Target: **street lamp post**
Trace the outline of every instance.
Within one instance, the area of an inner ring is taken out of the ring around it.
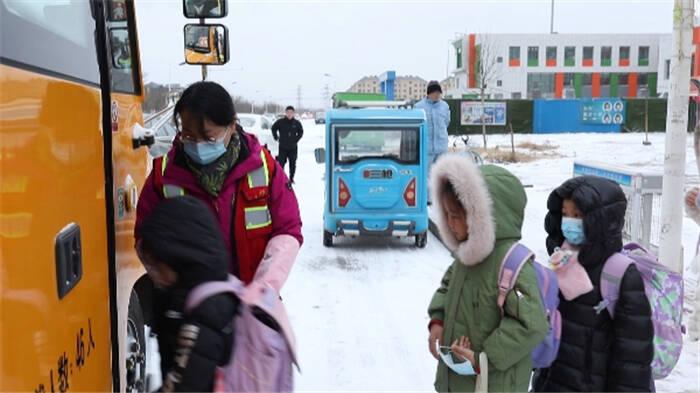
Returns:
[[[550,34],[554,34],[554,0],[551,0],[551,5],[550,24]]]
[[[255,94],[251,100],[251,113],[255,114],[255,96],[260,93],[260,90],[256,90],[255,93]]]
[[[237,97],[234,90],[231,95],[233,100],[234,105],[234,109],[235,108],[237,101]],[[235,81],[231,82],[231,86],[235,86],[237,83],[238,82]]]
[[[333,87],[331,88],[334,92],[335,88],[333,81],[333,77],[332,74],[328,73],[324,73],[323,76],[329,79],[326,83],[326,88],[324,92],[324,104],[325,108],[323,109],[326,109],[332,106],[331,101],[332,94],[329,90],[328,92],[329,81],[332,83],[330,83]]]

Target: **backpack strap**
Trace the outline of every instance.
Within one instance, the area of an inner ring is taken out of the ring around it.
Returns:
[[[622,253],[614,253],[605,263],[601,275],[600,286],[601,294],[603,300],[593,308],[599,313],[607,309],[611,317],[614,318],[615,307],[619,296],[621,281],[627,269],[634,261],[630,258]]]
[[[499,292],[497,302],[499,308],[503,317],[504,313],[504,307],[506,298],[508,294],[514,287],[520,272],[525,264],[534,257],[534,253],[530,249],[519,243],[515,243],[508,251],[501,265],[499,276],[498,288]]]
[[[194,287],[187,296],[184,307],[184,312],[189,313],[198,306],[205,300],[210,297],[222,293],[232,293],[240,298],[244,295],[245,288],[244,284],[238,279],[230,274],[227,281],[211,281],[200,284]]]
[[[632,253],[637,252],[648,254],[651,254],[648,250],[641,245],[637,243],[633,242],[631,242],[624,245],[622,253],[624,254],[628,254]]]

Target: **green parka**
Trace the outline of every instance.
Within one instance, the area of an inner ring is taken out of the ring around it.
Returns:
[[[477,359],[481,352],[485,352],[489,360],[488,375],[488,388],[490,392],[524,392],[528,390],[532,367],[531,352],[544,338],[548,330],[548,324],[539,291],[532,261],[524,266],[513,290],[506,297],[503,318],[497,303],[499,270],[504,257],[512,245],[520,240],[527,198],[523,186],[515,176],[501,167],[487,165],[478,167],[462,156],[445,156],[435,164],[432,174],[435,207],[439,211],[437,223],[441,236],[456,258],[443,277],[441,285],[432,298],[428,312],[432,321],[442,321],[444,327],[443,344],[448,346],[463,335],[469,338]],[[467,241],[459,243],[450,232],[442,205],[442,192],[447,181],[452,184],[467,213],[469,236]],[[474,392],[476,376],[459,376],[450,370],[440,361],[438,366],[435,387],[438,392]]]

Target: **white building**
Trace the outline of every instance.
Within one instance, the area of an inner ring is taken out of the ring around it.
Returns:
[[[409,76],[397,76],[394,85],[394,91],[395,99],[400,100],[419,100],[426,95],[427,81],[417,76],[407,75]],[[365,76],[353,84],[348,91],[358,93],[380,93],[379,76]]]
[[[512,98],[541,98],[606,97],[610,96],[635,97],[648,92],[649,96],[656,96],[667,91],[668,82],[665,60],[669,58],[671,34],[468,34],[454,41],[454,81],[445,96],[454,98],[479,95],[479,57],[482,52],[487,60],[485,64],[493,63],[494,77],[487,81],[486,93],[488,97],[497,99]]]

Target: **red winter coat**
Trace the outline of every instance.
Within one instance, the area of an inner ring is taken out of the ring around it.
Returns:
[[[297,200],[293,191],[288,186],[288,180],[283,170],[267,151],[263,150],[255,136],[241,132],[241,157],[229,174],[218,197],[214,198],[203,189],[195,176],[182,161],[184,153],[178,141],[164,158],[155,160],[154,168],[146,180],[138,202],[135,236],[138,241],[140,225],[162,199],[181,193],[197,197],[206,203],[216,215],[230,255],[230,271],[246,283],[254,281],[272,285],[278,292],[286,279],[303,240],[301,229],[301,220]],[[266,156],[267,168],[262,163]]]

